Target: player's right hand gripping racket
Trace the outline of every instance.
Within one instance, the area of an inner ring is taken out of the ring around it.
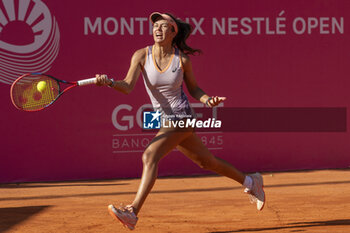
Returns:
[[[82,86],[91,84],[95,84],[96,78],[91,78],[78,81],[74,82],[70,82],[62,80],[57,79],[49,75],[38,73],[30,73],[22,76],[15,80],[11,87],[10,93],[12,102],[16,108],[22,110],[32,112],[41,110],[53,104],[62,94],[76,86]],[[63,84],[70,85],[63,90],[61,86]]]

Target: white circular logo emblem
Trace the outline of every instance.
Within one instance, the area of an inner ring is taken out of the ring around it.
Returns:
[[[10,84],[18,77],[26,73],[39,72],[47,72],[58,55],[60,39],[60,35],[58,26],[54,16],[53,17],[45,4],[39,0],[2,0],[2,6],[0,5],[0,82]]]

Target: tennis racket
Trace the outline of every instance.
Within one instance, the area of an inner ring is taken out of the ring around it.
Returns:
[[[64,93],[73,88],[77,86],[82,86],[91,84],[95,84],[96,78],[83,79],[79,81],[71,82],[60,80],[49,75],[38,73],[29,73],[31,74],[26,74],[20,77],[14,81],[11,87],[10,93],[12,102],[17,109],[25,111],[32,112],[42,110],[50,106]],[[62,84],[70,85],[63,90],[62,89]]]

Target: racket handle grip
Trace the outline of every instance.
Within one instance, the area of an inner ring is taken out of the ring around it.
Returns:
[[[96,79],[97,78],[88,78],[90,79],[85,79],[77,81],[77,85],[80,86],[88,85],[93,84],[95,83]]]

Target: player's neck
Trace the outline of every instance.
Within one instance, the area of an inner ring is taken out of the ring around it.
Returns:
[[[156,55],[160,57],[166,57],[172,54],[173,54],[173,48],[171,44],[169,45],[161,45],[156,43],[154,46],[154,50],[155,54]]]

